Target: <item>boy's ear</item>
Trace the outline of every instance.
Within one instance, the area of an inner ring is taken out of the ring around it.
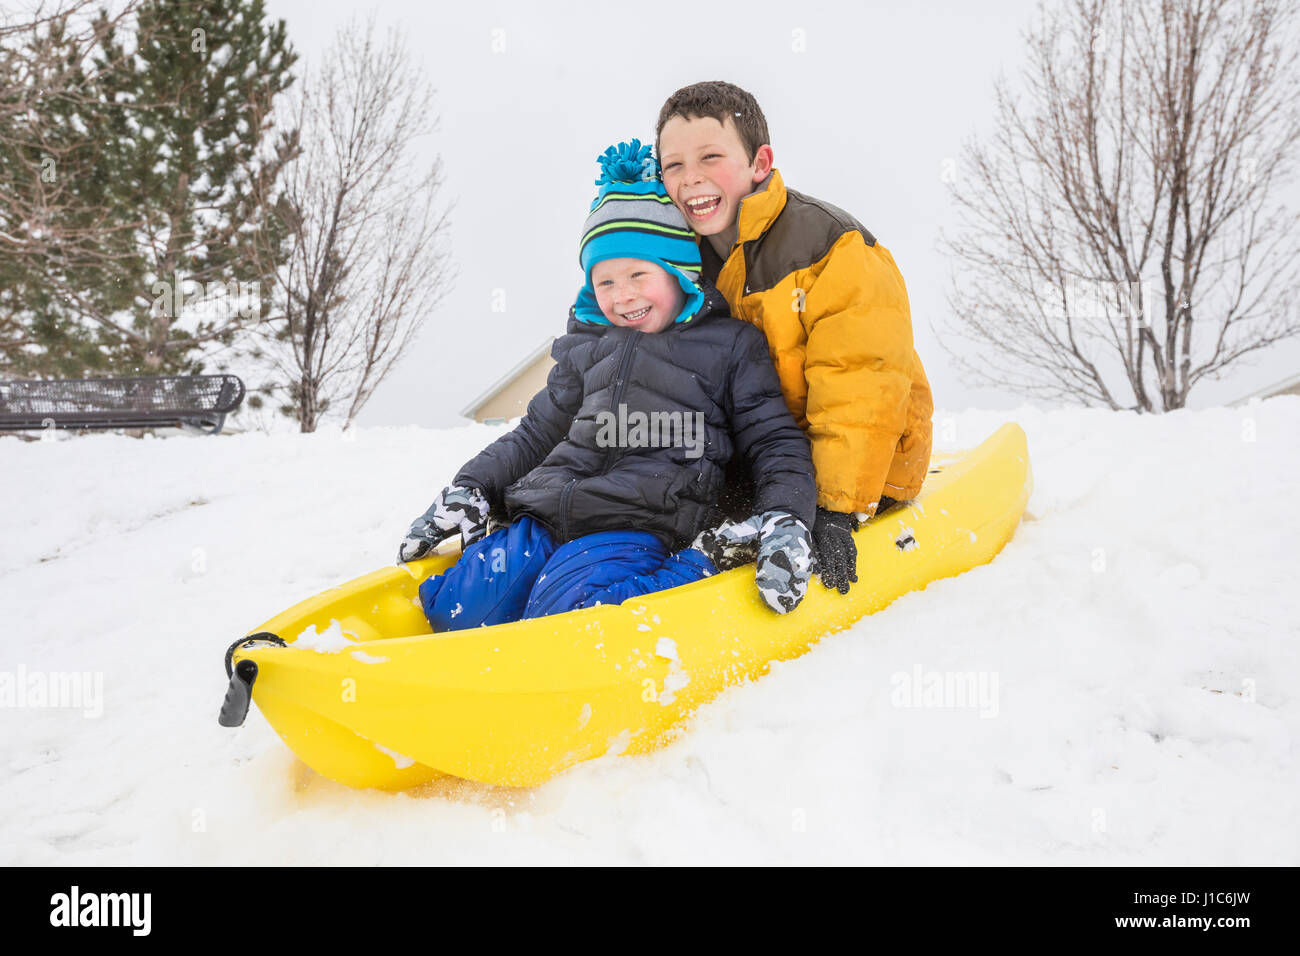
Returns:
[[[753,182],[756,184],[766,178],[773,168],[774,158],[772,147],[768,144],[762,144],[756,151],[753,166]]]

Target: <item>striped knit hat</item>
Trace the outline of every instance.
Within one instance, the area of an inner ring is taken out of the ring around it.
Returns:
[[[585,224],[580,249],[580,261],[586,280],[573,309],[577,318],[596,324],[610,324],[598,307],[591,282],[591,269],[596,263],[613,258],[634,258],[653,262],[677,278],[686,296],[684,308],[674,321],[688,322],[700,308],[704,297],[699,285],[701,260],[694,233],[670,198],[661,180],[651,146],[636,140],[610,147],[598,159],[603,175],[594,183],[600,187]]]

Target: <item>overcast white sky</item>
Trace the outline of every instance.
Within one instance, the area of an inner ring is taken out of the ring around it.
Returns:
[[[379,25],[397,24],[438,90],[439,130],[428,146],[445,161],[447,198],[454,199],[451,242],[458,273],[455,290],[431,316],[411,350],[360,415],[360,424],[455,424],[459,410],[549,336],[560,333],[581,279],[576,253],[580,229],[594,192],[595,158],[610,143],[634,137],[653,142],[653,124],[664,99],[683,84],[723,78],[754,92],[768,119],[777,164],[788,185],[843,207],[861,220],[894,255],[909,289],[916,341],[940,409],[1015,407],[1023,401],[1018,395],[971,388],[961,383],[935,340],[934,328],[946,319],[949,264],[936,246],[940,228],[955,224],[955,207],[941,178],[945,159],[958,157],[964,138],[991,129],[993,82],[1000,71],[1014,77],[1022,61],[1021,29],[1033,18],[1036,0],[986,0],[982,3],[770,2],[668,4],[658,8],[641,4],[567,3],[550,8],[528,3],[383,0],[366,5],[308,0],[268,0],[269,14],[286,19],[290,38],[306,62],[324,50],[340,27],[373,11]],[[1225,401],[1300,371],[1300,344],[1192,393],[1196,407]],[[506,311],[492,312],[493,290],[504,290]],[[800,31],[807,52],[796,52],[795,31]]]

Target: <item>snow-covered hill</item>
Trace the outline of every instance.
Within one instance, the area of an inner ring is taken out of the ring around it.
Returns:
[[[648,757],[613,757],[580,766],[534,791],[443,785],[397,795],[348,790],[299,765],[254,708],[242,730],[223,730],[215,720],[226,684],[221,658],[230,641],[296,601],[392,561],[404,530],[461,463],[502,429],[381,428],[354,433],[132,439],[108,435],[30,443],[0,438],[0,864],[562,862],[1300,864],[1300,693],[1299,502],[1300,398],[1152,418],[1083,410],[937,413],[937,447],[969,447],[1008,419],[1027,429],[1037,486],[1022,526],[994,563],[912,594],[702,710],[679,743]],[[906,706],[906,689],[972,675],[984,695],[967,706]],[[89,673],[76,706],[38,706],[32,681]]]

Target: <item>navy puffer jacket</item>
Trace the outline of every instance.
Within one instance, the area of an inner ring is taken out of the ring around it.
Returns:
[[[809,442],[787,408],[764,336],[756,327],[730,317],[724,297],[706,282],[704,302],[692,317],[658,333],[585,322],[571,309],[568,332],[552,345],[553,366],[545,389],[532,398],[525,416],[514,430],[494,442],[459,471],[454,483],[483,489],[495,512],[506,511],[511,521],[527,514],[543,524],[559,543],[599,531],[636,529],[653,533],[673,551],[685,546],[702,530],[718,522],[716,504],[723,487],[726,464],[736,453],[748,464],[756,483],[755,513],[781,508],[813,525],[816,497]]]

